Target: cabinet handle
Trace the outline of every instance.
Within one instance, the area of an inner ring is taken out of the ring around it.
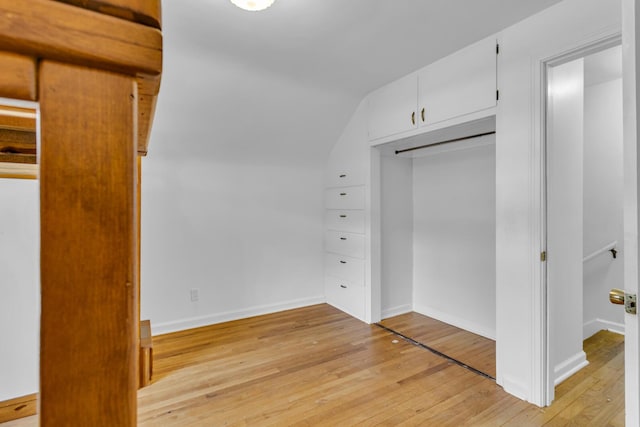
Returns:
[[[348,216],[344,214],[342,214],[338,216],[341,218],[345,218]]]
[[[348,239],[345,237],[340,237],[340,240],[345,241]]]
[[[340,260],[341,265],[342,264],[346,264],[347,262],[343,260]]]
[[[416,111],[412,112],[411,119],[412,124],[415,125],[415,112]]]
[[[423,107],[421,111],[421,116],[422,122],[425,122],[425,108]]]
[[[339,286],[344,289],[347,289],[347,286],[342,284]]]
[[[346,178],[347,175],[346,174],[343,174],[339,175],[339,178]]]
[[[344,193],[340,193],[340,196],[345,196],[348,194],[346,193],[342,192]]]

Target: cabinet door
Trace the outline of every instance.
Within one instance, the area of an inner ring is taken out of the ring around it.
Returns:
[[[368,98],[368,135],[370,140],[389,136],[416,128],[418,119],[416,110],[417,104],[417,77],[415,73],[395,81],[371,93]]]
[[[418,113],[420,126],[426,126],[446,120],[496,106],[496,86],[497,82],[496,65],[496,41],[493,37],[481,41],[465,48],[426,67],[419,72],[419,109]]]

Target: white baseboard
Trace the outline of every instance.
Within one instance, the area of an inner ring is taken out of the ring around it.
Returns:
[[[522,400],[529,401],[529,389],[525,384],[520,381],[515,380],[507,375],[503,376],[498,376],[496,380],[497,384],[503,387],[506,392]]]
[[[555,366],[554,371],[554,385],[556,386],[589,364],[586,358],[586,353],[583,351],[579,351],[578,353]]]
[[[385,309],[382,310],[381,315],[381,319],[385,319],[403,314],[407,313],[412,311],[412,307],[411,304],[404,304],[406,305],[402,305]]]
[[[492,330],[467,320],[458,317],[449,313],[445,313],[426,306],[416,305],[413,310],[418,313],[441,321],[484,337],[492,340],[496,340],[496,333],[495,329]]]
[[[624,335],[625,331],[625,326],[626,325],[597,318],[584,323],[583,328],[583,339],[586,339],[590,337],[601,330],[607,330],[616,333]]]
[[[327,302],[325,296],[319,296],[317,297],[293,300],[276,304],[256,306],[234,311],[223,312],[173,321],[154,324],[152,318],[152,331],[154,336],[205,326],[261,315],[269,314],[287,310],[319,304]]]

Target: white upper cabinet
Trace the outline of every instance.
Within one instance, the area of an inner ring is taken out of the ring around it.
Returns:
[[[496,66],[497,45],[495,38],[489,38],[467,47],[424,68],[418,73],[420,126],[426,126],[443,121],[496,106],[497,92],[496,83],[497,71]]]
[[[414,73],[393,82],[371,93],[368,97],[368,139],[378,144],[434,130],[438,128],[456,125],[491,114],[496,105],[497,93],[497,43],[495,37],[490,37],[467,47],[435,62]]]
[[[418,122],[417,111],[417,92],[418,86],[417,79],[417,75],[413,73],[389,84],[371,93],[368,98],[368,135],[370,140],[401,133],[416,128]]]

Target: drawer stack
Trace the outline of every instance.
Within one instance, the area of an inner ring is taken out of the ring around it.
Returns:
[[[328,303],[364,321],[365,313],[365,187],[357,177],[351,176],[348,172],[334,171],[329,178],[329,186],[325,191],[325,234],[324,238],[325,258],[325,292]]]

